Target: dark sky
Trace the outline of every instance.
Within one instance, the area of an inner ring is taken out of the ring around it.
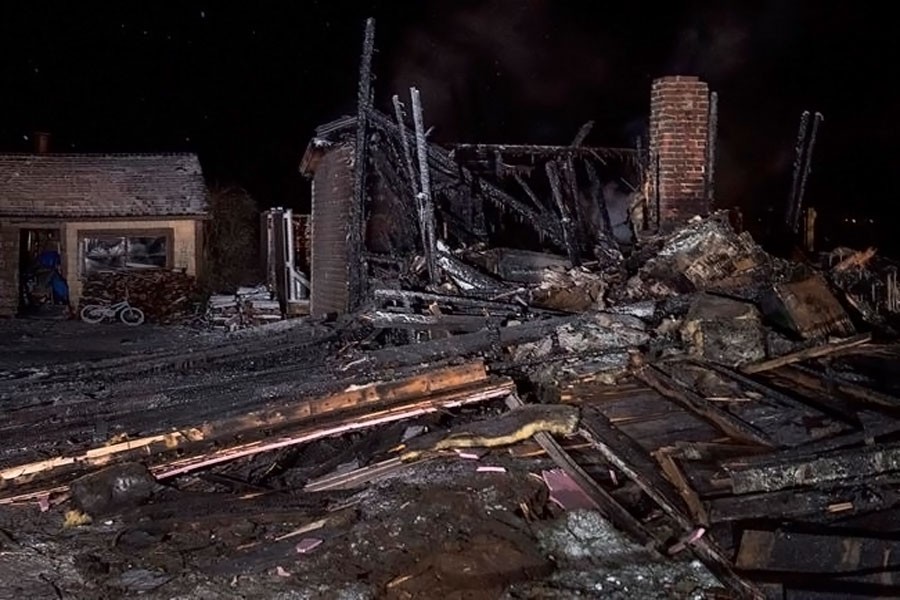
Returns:
[[[567,143],[585,120],[598,122],[588,143],[611,146],[628,145],[644,130],[652,78],[665,74],[697,74],[720,93],[720,150],[718,196],[724,205],[740,204],[751,214],[781,203],[787,194],[798,118],[802,109],[819,110],[826,116],[817,147],[808,200],[822,207],[843,207],[863,218],[877,218],[880,207],[893,201],[896,189],[891,153],[898,128],[894,116],[900,88],[891,79],[899,43],[891,20],[871,2],[760,1],[754,2],[581,2],[558,0],[393,0],[363,2],[306,0],[294,2],[105,2],[6,2],[0,10],[0,82],[0,151],[28,151],[33,130],[51,130],[55,151],[198,151],[209,179],[245,185],[263,206],[301,204],[307,187],[295,169],[314,126],[353,110],[363,23],[367,16],[377,17],[376,94],[381,105],[413,84],[422,89],[426,118],[439,141]]]

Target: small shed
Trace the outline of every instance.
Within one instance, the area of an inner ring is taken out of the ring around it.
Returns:
[[[61,274],[68,280],[71,302],[77,305],[84,279],[94,272],[158,269],[177,269],[196,276],[201,267],[203,221],[208,218],[208,194],[198,157],[192,153],[173,154],[0,154],[0,316],[12,316],[17,312],[21,298],[20,273],[36,253],[50,249],[59,253]]]

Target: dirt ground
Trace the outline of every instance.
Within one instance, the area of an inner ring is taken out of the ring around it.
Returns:
[[[150,599],[324,598],[449,598],[468,599],[531,598],[701,598],[717,584],[699,563],[665,560],[626,539],[594,511],[563,512],[547,502],[546,488],[533,474],[552,466],[545,461],[488,456],[479,462],[460,459],[417,463],[367,487],[353,491],[310,494],[284,493],[262,500],[223,492],[189,491],[191,481],[178,483],[184,489],[160,488],[148,504],[77,526],[66,526],[66,505],[41,513],[37,507],[4,507],[0,512],[0,598],[117,598],[138,596]],[[325,518],[325,526],[295,535],[290,534]],[[504,467],[506,472],[477,472],[479,464]]]
[[[40,319],[0,319],[0,378],[4,371],[33,368],[84,361],[106,359],[176,348],[193,342],[206,335],[187,328],[158,326],[147,324],[137,327],[132,327],[119,323],[88,324],[78,320]]]

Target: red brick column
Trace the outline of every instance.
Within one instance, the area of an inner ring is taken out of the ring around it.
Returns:
[[[652,85],[649,141],[650,159],[649,172],[650,190],[649,206],[650,228],[668,230],[678,226],[697,214],[707,214],[709,210],[707,190],[707,160],[709,139],[709,89],[707,84],[696,77],[682,76],[672,76],[655,79]]]

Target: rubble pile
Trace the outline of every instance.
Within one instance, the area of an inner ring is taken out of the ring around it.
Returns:
[[[89,304],[97,304],[110,305],[127,299],[131,305],[142,310],[148,321],[159,323],[174,323],[180,321],[190,312],[197,288],[195,279],[181,271],[160,270],[155,269],[144,271],[108,272],[93,273],[85,280],[79,308]]]
[[[720,214],[696,219],[669,235],[646,237],[613,269],[599,261],[574,267],[557,254],[476,248],[449,254],[443,275],[431,283],[423,273],[393,280],[382,276],[368,302],[349,318],[284,320],[237,332],[225,343],[61,368],[41,381],[0,381],[6,420],[0,461],[0,506],[35,502],[65,526],[103,544],[103,523],[119,523],[128,533],[118,559],[154,575],[146,580],[162,590],[177,575],[159,557],[159,549],[188,557],[190,568],[213,580],[250,576],[245,593],[260,593],[256,576],[303,582],[309,589],[357,589],[361,582],[326,573],[328,562],[351,555],[373,578],[364,589],[401,590],[413,598],[489,581],[493,598],[505,589],[550,594],[561,589],[642,597],[704,597],[726,588],[734,597],[878,584],[894,590],[891,564],[879,558],[892,549],[881,535],[885,519],[900,507],[895,453],[899,391],[881,376],[900,357],[900,347],[875,343],[842,291],[828,282],[836,275],[769,257]],[[211,301],[223,317],[244,325],[269,292],[251,288]],[[807,556],[802,548],[858,545],[850,572],[827,556]],[[404,553],[382,553],[362,540],[375,533],[400,537]],[[214,550],[199,550],[176,532],[189,529],[216,540]],[[78,372],[81,383],[69,391],[67,416],[59,416],[58,388]],[[577,533],[564,523],[601,521],[616,529]],[[132,546],[131,535],[159,538],[156,553]],[[542,548],[565,544],[564,561],[554,565]],[[641,565],[608,563],[641,547]],[[797,583],[796,574],[831,572],[819,582]],[[248,517],[259,524],[253,531],[227,533]],[[297,557],[326,571],[298,570]],[[165,373],[177,369],[179,385],[166,384]]]
[[[734,231],[725,212],[655,223],[627,217],[652,210],[653,199],[638,191],[624,203],[608,190],[614,162],[647,189],[641,153],[582,147],[582,133],[570,147],[476,145],[450,149],[428,142],[417,90],[413,90],[413,130],[396,96],[393,117],[372,108],[373,21],[368,24],[356,115],[321,127],[302,161],[308,171],[324,163],[327,185],[314,185],[314,205],[342,209],[313,215],[311,312],[315,317],[271,322],[172,350],[38,370],[20,368],[1,378],[0,537],[30,516],[39,524],[10,542],[31,547],[14,554],[42,576],[20,581],[19,598],[36,595],[49,559],[66,586],[100,598],[139,593],[148,598],[215,597],[224,589],[238,597],[437,598],[450,597],[775,598],[898,597],[900,492],[900,387],[893,376],[900,353],[890,326],[898,305],[896,270],[880,269],[873,252],[832,256],[814,265],[770,257],[747,233]],[[275,305],[261,288],[211,300],[214,324],[229,330],[276,319]],[[315,305],[347,308],[337,319]],[[324,252],[328,265],[317,281],[316,261]],[[66,531],[48,536],[47,518]]]

